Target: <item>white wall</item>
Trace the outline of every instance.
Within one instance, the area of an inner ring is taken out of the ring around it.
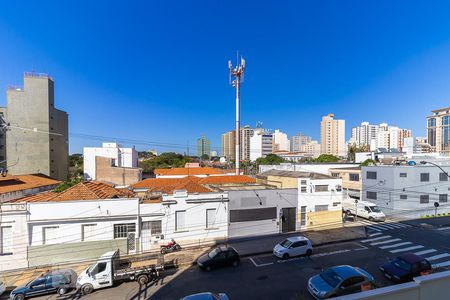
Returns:
[[[345,168],[358,167],[360,164],[329,164],[291,164],[269,165],[259,165],[259,174],[273,169],[276,170],[294,171],[309,172],[314,172],[329,175],[329,169],[336,168]]]
[[[303,206],[307,206],[307,212],[315,212],[315,205],[328,205],[328,210],[342,210],[342,202],[343,198],[342,185],[342,179],[338,178],[334,179],[320,179],[298,178],[298,197],[299,207]],[[315,188],[316,185],[328,185],[328,191],[320,192],[316,191]],[[306,192],[302,192],[301,186],[307,186]],[[336,187],[340,187],[341,189],[339,192]],[[301,183],[306,180],[305,184]]]

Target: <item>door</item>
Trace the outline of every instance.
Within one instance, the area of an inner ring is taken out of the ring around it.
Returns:
[[[26,296],[35,296],[43,294],[46,292],[46,279],[44,278],[39,278],[35,280],[30,284],[28,292],[26,292]]]
[[[295,231],[295,223],[296,209],[295,207],[293,208],[282,208],[281,218],[282,232],[288,232]]]
[[[105,287],[112,286],[113,281],[112,278],[113,277],[111,263],[110,261],[106,262],[98,262],[96,266],[92,269],[91,274],[91,275],[94,279],[93,281],[93,285],[95,289]]]
[[[142,251],[147,251],[151,250],[151,234],[152,236],[151,229],[151,223],[148,221],[144,222],[142,222],[141,233],[141,247]]]
[[[219,252],[214,258],[213,263],[214,267],[220,267],[226,265],[227,262],[226,257],[226,252]]]

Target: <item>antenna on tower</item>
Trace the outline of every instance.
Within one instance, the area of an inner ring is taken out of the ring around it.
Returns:
[[[241,55],[241,60],[239,64],[239,53],[237,52],[237,63],[238,65],[233,68],[231,60],[228,61],[229,75],[229,84],[236,88],[236,132],[235,136],[236,142],[235,141],[236,152],[235,163],[236,171],[236,175],[240,175],[240,85],[243,81],[244,77],[245,61]]]

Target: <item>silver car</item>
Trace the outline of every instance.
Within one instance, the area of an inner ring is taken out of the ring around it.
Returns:
[[[229,297],[224,293],[217,293],[219,294],[209,292],[205,292],[203,293],[193,294],[185,297],[180,300],[229,300]]]
[[[355,292],[361,291],[361,284],[374,283],[374,277],[363,269],[346,265],[342,265],[329,268],[320,274],[314,276],[309,279],[307,288],[311,295],[316,299],[327,299],[331,297],[354,293]]]

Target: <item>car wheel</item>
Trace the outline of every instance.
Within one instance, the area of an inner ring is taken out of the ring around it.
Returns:
[[[180,245],[176,245],[175,248],[175,250],[178,250],[176,251],[181,250],[181,246]]]
[[[234,262],[233,260],[232,266],[234,267],[238,267],[240,263],[240,261],[236,260]]]
[[[306,252],[306,256],[311,256],[312,254],[312,249],[308,249]]]
[[[288,259],[289,258],[289,254],[288,253],[284,253],[286,254],[283,254],[282,258],[284,259]]]
[[[24,300],[25,298],[23,294],[16,294],[13,299],[16,300]]]
[[[82,286],[81,289],[83,295],[87,295],[91,293],[92,293],[93,289],[94,290],[92,285],[90,284],[86,284]]]
[[[142,286],[147,284],[149,282],[149,278],[148,276],[144,274],[145,275],[142,275],[138,276],[137,281],[141,286],[142,284]]]
[[[211,266],[206,266],[205,269],[205,271],[209,272],[210,270],[211,272]]]
[[[57,292],[59,295],[63,295],[67,293],[67,289],[63,287],[59,287],[61,288],[58,288]]]
[[[167,250],[166,252],[166,248],[162,247],[164,248],[161,248],[160,252],[162,253],[160,254],[166,254]]]

